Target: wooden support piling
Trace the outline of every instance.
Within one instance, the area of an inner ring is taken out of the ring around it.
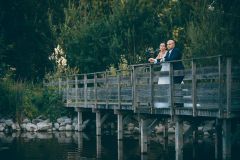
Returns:
[[[183,121],[178,117],[176,117],[175,130],[175,152],[176,156],[175,156],[176,158],[174,159],[179,160],[183,160]]]
[[[118,139],[118,160],[123,160],[123,141],[119,141]]]
[[[198,140],[197,141],[198,136],[197,132],[198,130],[197,124],[195,123],[191,124],[193,125],[193,129],[192,133],[193,139],[193,149],[192,147],[193,152],[192,153],[193,159],[197,159],[196,158],[197,153],[196,155],[197,150]]]
[[[101,152],[102,154],[102,149],[101,144],[102,146],[101,141],[101,136],[98,136],[97,134],[96,139],[96,149],[97,155],[97,159],[101,159],[101,155],[102,157]]]
[[[123,115],[120,113],[117,114],[118,122],[118,140],[122,140],[123,138]]]
[[[222,120],[218,119],[216,119],[215,126],[215,159],[220,159],[222,158],[222,154],[221,156],[222,152]]]
[[[96,134],[97,136],[101,136],[101,112],[100,111],[96,111]]]
[[[164,142],[164,149],[167,154],[168,150],[168,122],[166,118],[164,121],[164,128],[163,132]]]
[[[223,122],[223,126],[222,124],[223,130],[222,143],[223,151],[222,149],[223,156],[222,154],[223,160],[231,160],[231,119],[224,119]]]
[[[168,122],[166,118],[164,121],[164,126],[163,137],[167,139],[168,139]]]
[[[140,122],[141,126],[141,153],[143,154],[147,153],[147,146],[148,142],[147,135],[147,123],[145,119],[141,118]]]
[[[78,134],[78,150],[80,154],[81,155],[82,155],[83,149],[83,134],[84,133],[80,132]]]
[[[81,132],[82,132],[83,128],[82,127],[83,121],[82,117],[82,113],[79,109],[78,114],[78,131]]]

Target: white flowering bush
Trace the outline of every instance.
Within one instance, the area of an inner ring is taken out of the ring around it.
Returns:
[[[49,56],[49,60],[54,61],[54,62],[56,65],[56,70],[62,73],[66,71],[67,67],[67,62],[66,55],[60,45],[58,44],[56,48],[54,48],[54,52],[50,55],[52,56]]]
[[[53,62],[55,66],[55,68],[54,72],[52,72],[45,74],[45,80],[49,82],[49,81],[53,81],[59,78],[64,75],[73,75],[79,73],[79,69],[76,67],[72,68],[68,66],[67,62],[67,58],[65,53],[62,47],[58,44],[56,48],[54,48],[54,52],[49,56],[49,60]]]

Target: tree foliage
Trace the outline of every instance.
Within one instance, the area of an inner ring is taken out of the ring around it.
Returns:
[[[0,55],[2,64],[4,63],[6,67],[9,66],[16,68],[16,74],[18,79],[41,79],[44,75],[45,69],[50,67],[50,64],[48,60],[48,55],[53,47],[53,42],[49,28],[48,21],[48,5],[47,1],[41,1],[41,3],[38,2],[40,1],[21,0],[13,0],[9,1],[0,1],[0,40],[1,44]],[[4,68],[3,64],[1,68],[5,69]]]
[[[0,1],[0,69],[2,77],[7,68],[16,68],[16,78],[37,80],[43,78],[46,71],[53,70],[53,66],[51,61],[49,61],[49,57],[58,44],[65,50],[68,64],[71,68],[78,67],[81,73],[102,71],[111,66],[117,67],[122,54],[130,64],[146,62],[145,49],[149,47],[157,48],[160,42],[166,41],[169,39],[173,39],[177,41],[177,45],[181,50],[185,58],[220,54],[231,55],[238,57],[240,31],[239,33],[240,20],[238,0],[227,1],[221,0],[201,0],[197,1],[189,0],[84,0],[63,0],[59,1],[55,0],[40,1],[20,0],[13,0],[9,1]]]
[[[203,0],[198,2],[192,2],[188,4],[191,5],[192,11],[190,20],[187,23],[186,30],[186,34],[188,42],[189,50],[189,56],[194,57],[198,57],[212,55],[225,55],[232,56],[239,59],[239,55],[237,52],[239,49],[240,44],[239,43],[239,38],[240,14],[236,11],[240,9],[237,1],[215,1]]]
[[[109,66],[112,64],[116,66],[119,63],[121,55],[124,55],[130,64],[146,62],[144,55],[146,47],[152,46],[157,47],[160,41],[164,41],[173,36],[173,30],[179,32],[185,18],[179,11],[177,2],[167,1],[149,1],[145,0],[119,1],[110,1],[78,1],[79,3],[70,0],[64,11],[65,18],[62,24],[53,25],[53,28],[58,28],[58,42],[66,49],[67,57],[71,66],[78,66],[81,72],[92,72],[105,70]],[[177,18],[173,15],[178,15],[181,16]],[[180,37],[174,37],[178,39]]]

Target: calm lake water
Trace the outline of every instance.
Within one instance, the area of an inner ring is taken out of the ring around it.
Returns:
[[[162,135],[153,135],[149,137],[149,141],[148,154],[144,155],[140,154],[139,135],[124,137],[124,141],[117,141],[116,135],[107,135],[96,137],[95,134],[72,132],[54,132],[52,133],[18,133],[8,134],[0,133],[0,160],[76,160],[92,160],[90,159],[109,160],[121,159],[126,160],[175,160],[174,141],[174,135],[170,135],[168,141],[164,141]],[[185,140],[184,149],[184,159],[189,160],[193,159],[200,160],[214,160],[214,137],[203,137],[198,139],[198,143],[194,146],[191,138]]]

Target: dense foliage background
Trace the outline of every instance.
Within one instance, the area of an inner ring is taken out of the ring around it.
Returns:
[[[185,58],[199,57],[220,54],[233,56],[237,63],[239,63],[240,38],[240,6],[238,0],[167,0],[60,0],[46,0],[42,1],[34,0],[12,0],[10,1],[0,1],[0,72],[1,82],[0,112],[7,110],[13,114],[12,108],[16,111],[17,106],[25,105],[22,100],[15,102],[23,104],[12,104],[9,100],[15,93],[16,86],[20,87],[24,96],[30,94],[26,92],[26,88],[38,93],[40,97],[44,95],[43,91],[35,89],[39,87],[29,87],[30,82],[34,84],[41,83],[45,75],[50,72],[58,72],[56,61],[53,61],[49,59],[57,45],[63,49],[68,68],[75,68],[81,73],[101,71],[108,69],[110,67],[118,67],[124,56],[124,62],[131,64],[146,62],[145,50],[149,47],[157,48],[160,42],[165,42],[169,39],[173,39],[177,41],[177,45],[181,50]],[[43,104],[31,105],[31,116],[38,111],[41,111],[40,106],[45,106]],[[8,75],[11,71],[11,82],[6,89],[6,76],[9,81]],[[36,103],[32,99],[31,104]]]

